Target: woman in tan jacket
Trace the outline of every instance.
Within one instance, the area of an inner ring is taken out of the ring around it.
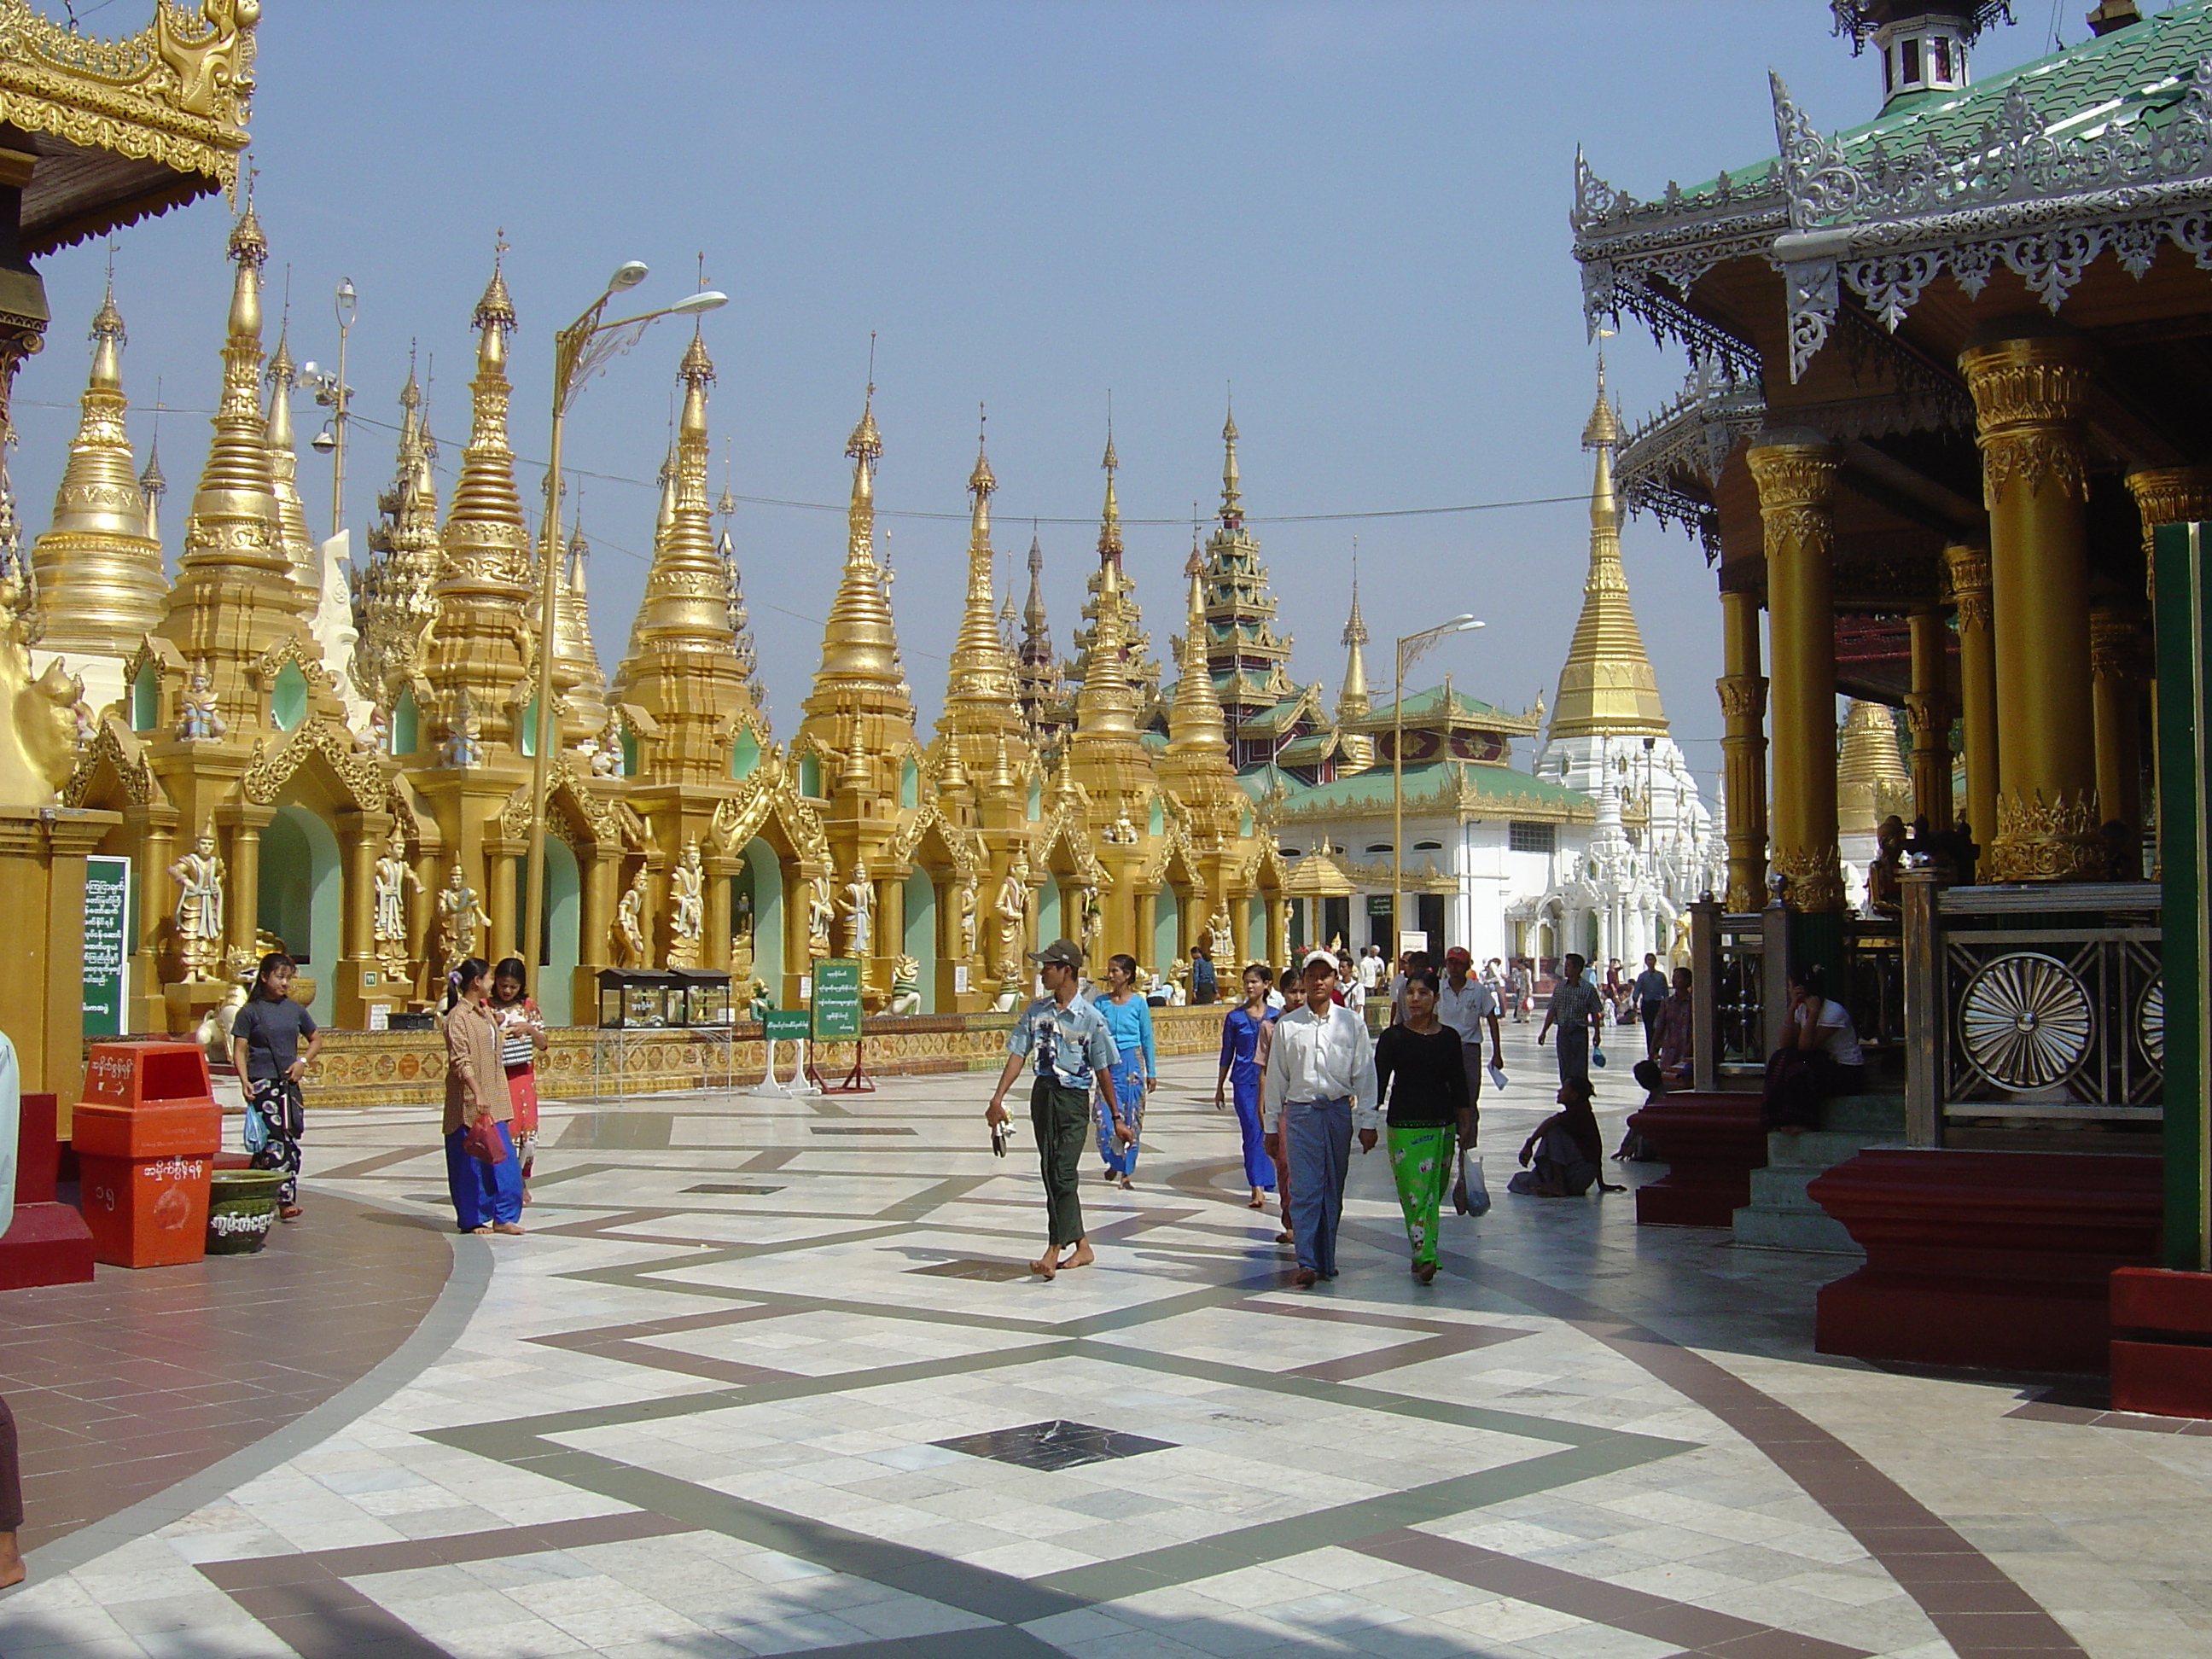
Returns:
[[[520,1234],[521,1179],[510,1133],[513,1109],[501,1056],[501,1027],[486,1004],[489,967],[483,960],[472,957],[461,962],[450,976],[449,1002],[444,1023],[448,1058],[443,1126],[449,1188],[461,1232]],[[496,1163],[485,1163],[465,1146],[471,1127],[489,1117],[491,1139],[503,1154]]]

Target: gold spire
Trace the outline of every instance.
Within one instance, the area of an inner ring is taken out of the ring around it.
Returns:
[[[563,702],[559,741],[562,746],[573,748],[596,739],[606,726],[609,714],[605,680],[590,631],[586,574],[589,545],[581,528],[580,513],[562,557],[562,567],[556,580],[554,674],[557,696]]]
[[[816,697],[842,685],[864,684],[904,690],[900,680],[894,618],[884,594],[881,573],[873,558],[874,514],[873,477],[884,447],[872,414],[872,385],[862,416],[851,434],[844,453],[854,462],[848,515],[848,548],[841,582],[825,626],[821,667],[815,677]]]
[[[434,453],[421,390],[410,360],[410,374],[399,398],[402,416],[394,481],[378,498],[379,521],[366,532],[370,557],[359,583],[356,673],[363,692],[374,702],[389,707],[398,683],[417,672],[422,640],[436,611],[434,591],[442,567]]]
[[[79,661],[88,656],[126,658],[161,619],[167,587],[160,546],[149,532],[150,513],[133,471],[119,360],[125,337],[123,319],[114,303],[111,275],[108,290],[91,325],[94,354],[79,425],[58,491],[51,527],[36,539],[32,559],[46,619],[41,646]],[[149,477],[160,476],[149,460]]]
[[[235,266],[223,356],[223,376],[210,448],[185,526],[178,577],[157,629],[186,659],[204,664],[229,739],[241,743],[268,729],[267,694],[249,678],[248,669],[269,647],[289,637],[313,649],[305,619],[314,600],[294,581],[282,540],[259,390],[262,363],[260,272],[268,248],[249,199],[229,238],[228,253]]]
[[[684,390],[663,531],[658,535],[628,658],[619,670],[624,699],[647,710],[659,728],[641,747],[639,774],[659,784],[728,785],[738,728],[755,711],[745,666],[738,657],[730,619],[728,570],[712,532],[707,489],[708,453],[708,397],[716,374],[696,327],[677,372]]]
[[[1209,669],[1218,697],[1236,726],[1296,696],[1297,690],[1286,672],[1293,641],[1275,633],[1273,624],[1277,608],[1257,542],[1249,531],[1242,504],[1237,428],[1231,408],[1225,416],[1224,428],[1223,492],[1217,526],[1206,541],[1206,581],[1209,630]]]
[[[288,327],[283,327],[264,374],[270,390],[264,424],[281,538],[295,580],[312,592],[321,586],[316,546],[308,528],[304,504],[296,485],[297,460],[289,398],[297,374],[288,346]]]
[[[1550,732],[1553,738],[1581,735],[1660,736],[1668,732],[1668,724],[1630,602],[1629,592],[1620,559],[1619,514],[1612,476],[1612,451],[1620,436],[1619,422],[1605,394],[1601,364],[1595,403],[1584,431],[1584,446],[1595,451],[1590,512],[1589,567],[1582,610],[1561,673]]]
[[[1884,816],[1910,813],[1911,781],[1899,747],[1896,726],[1890,710],[1882,705],[1850,698],[1838,745],[1838,827],[1840,834],[1873,836]]]
[[[1091,659],[1097,647],[1098,622],[1109,600],[1119,608],[1118,644],[1114,659],[1123,678],[1135,686],[1135,706],[1143,709],[1157,694],[1160,678],[1159,665],[1148,656],[1149,636],[1143,629],[1132,582],[1127,575],[1116,483],[1119,462],[1112,434],[1110,418],[1102,464],[1106,477],[1097,543],[1099,562],[1086,583],[1091,598],[1083,612],[1091,626],[1075,634],[1079,678],[1089,680]],[[1111,571],[1114,580],[1108,584],[1105,574]]]
[[[436,696],[434,738],[442,742],[466,708],[483,726],[476,734],[487,745],[500,742],[519,755],[521,733],[506,728],[509,713],[528,724],[526,680],[534,645],[530,622],[530,541],[521,509],[506,425],[511,390],[505,367],[507,338],[517,319],[501,271],[504,240],[497,245],[494,271],[471,319],[480,336],[471,393],[471,428],[441,540],[441,566],[435,590],[437,616],[429,635],[425,670]]]
[[[1076,699],[1078,741],[1094,736],[1135,738],[1137,698],[1128,674],[1118,567],[1109,562],[1103,568],[1097,618],[1091,631],[1085,677]]]
[[[1022,727],[1017,680],[994,612],[994,551],[990,539],[989,501],[998,487],[979,431],[978,457],[967,484],[972,498],[966,601],[951,653],[945,703],[938,729],[956,747],[965,745],[966,759],[979,769],[985,763],[993,735],[1020,740]]]
[[[1119,570],[1124,552],[1115,482],[1118,460],[1109,424],[1102,465],[1106,475],[1105,488],[1097,548],[1103,563],[1110,561]]]
[[[1232,403],[1226,416],[1222,434],[1224,444],[1221,515],[1224,524],[1242,520],[1240,483],[1237,450],[1238,434],[1234,420]]]
[[[1035,526],[1027,559],[1029,588],[1023,612],[1023,634],[1016,656],[1021,708],[1025,731],[1032,744],[1040,749],[1050,746],[1064,727],[1057,716],[1066,702],[1066,687],[1059,659],[1052,646],[1042,584],[1043,557]]]
[[[1207,671],[1207,628],[1204,613],[1201,557],[1195,539],[1185,569],[1188,593],[1187,619],[1180,675],[1170,717],[1169,755],[1182,757],[1226,757],[1228,749],[1223,711]]]
[[[1350,611],[1340,640],[1347,653],[1346,670],[1337,704],[1338,718],[1343,723],[1364,718],[1370,713],[1371,705],[1363,650],[1370,637],[1359,606],[1358,580],[1358,554],[1355,542]]]

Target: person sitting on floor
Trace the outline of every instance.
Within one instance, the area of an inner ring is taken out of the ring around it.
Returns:
[[[1814,963],[1790,973],[1790,1007],[1778,1047],[1767,1063],[1761,1109],[1762,1124],[1767,1131],[1795,1135],[1819,1127],[1821,1100],[1862,1091],[1865,1077],[1863,1053],[1849,1011],[1826,994],[1824,970]]]
[[[1510,1192],[1547,1197],[1581,1197],[1595,1184],[1602,1191],[1621,1191],[1601,1180],[1601,1136],[1593,1112],[1593,1087],[1586,1078],[1563,1079],[1555,1099],[1563,1109],[1543,1121],[1520,1149],[1517,1160],[1523,1167],[1509,1182]]]

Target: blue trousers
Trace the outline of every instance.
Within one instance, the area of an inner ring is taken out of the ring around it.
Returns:
[[[1275,1184],[1273,1164],[1266,1149],[1260,1106],[1260,1080],[1257,1066],[1251,1066],[1248,1076],[1246,1063],[1240,1062],[1231,1069],[1231,1097],[1240,1131],[1247,1186],[1264,1191],[1273,1191]]]
[[[1133,1175],[1141,1139],[1141,1124],[1146,1100],[1142,1063],[1118,1062],[1109,1069],[1110,1085],[1121,1116],[1134,1137],[1125,1146],[1120,1142],[1115,1130],[1112,1113],[1094,1096],[1093,1112],[1098,1152],[1107,1169],[1118,1176]]]
[[[1327,1101],[1285,1103],[1282,1116],[1291,1172],[1291,1206],[1297,1258],[1300,1265],[1326,1278],[1336,1277],[1336,1237],[1342,1213],[1352,1133],[1352,1105],[1349,1098]]]
[[[466,1128],[456,1130],[444,1137],[449,1188],[459,1231],[466,1232],[483,1224],[520,1222],[522,1206],[521,1164],[514,1152],[509,1125],[502,1122],[495,1126],[509,1155],[497,1164],[487,1164],[470,1156],[462,1147]]]

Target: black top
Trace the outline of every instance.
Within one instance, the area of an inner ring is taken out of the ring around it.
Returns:
[[[1460,1036],[1454,1028],[1443,1024],[1434,1033],[1423,1035],[1400,1023],[1386,1029],[1377,1040],[1374,1055],[1378,1098],[1387,1099],[1387,1121],[1390,1127],[1427,1127],[1455,1125],[1458,1114],[1470,1107]]]
[[[300,1040],[313,1036],[318,1027],[306,1007],[290,999],[271,1000],[257,988],[254,996],[236,1013],[232,1028],[232,1036],[246,1040],[248,1080],[268,1080],[283,1078],[297,1057]]]

